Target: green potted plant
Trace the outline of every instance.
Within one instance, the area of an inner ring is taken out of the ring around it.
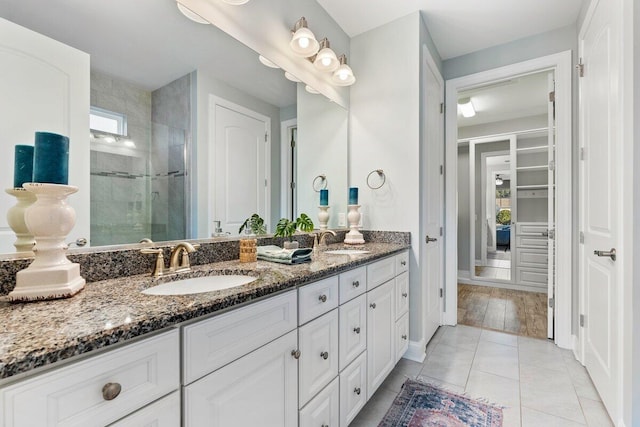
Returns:
[[[301,213],[299,217],[295,220],[290,220],[286,218],[281,218],[276,225],[275,237],[282,237],[290,239],[284,242],[284,249],[297,249],[299,243],[296,241],[291,241],[291,236],[298,230],[304,232],[311,232],[314,228],[313,222],[307,214]]]
[[[244,222],[240,227],[238,233],[242,234],[244,230],[246,235],[248,233],[256,235],[263,235],[267,233],[266,227],[263,219],[258,214],[254,213],[251,217],[247,218]]]

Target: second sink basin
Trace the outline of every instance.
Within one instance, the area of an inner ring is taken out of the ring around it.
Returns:
[[[342,249],[338,250],[331,250],[324,252],[325,254],[340,255],[354,255],[370,253],[371,252],[366,250],[350,249]]]
[[[149,295],[184,295],[201,293],[222,290],[243,285],[255,281],[256,277],[240,275],[216,275],[212,276],[199,277],[179,280],[162,284],[143,290],[142,293]]]

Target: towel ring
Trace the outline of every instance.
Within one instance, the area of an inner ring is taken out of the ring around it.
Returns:
[[[367,176],[366,182],[368,187],[373,190],[379,189],[380,188],[385,184],[386,180],[386,175],[385,175],[383,170],[381,169],[378,169],[371,171]],[[374,174],[375,173],[379,174],[377,175],[382,178],[382,181],[379,186],[372,186],[369,181],[372,174]]]
[[[322,174],[315,177],[312,183],[312,187],[315,192],[319,192],[322,189],[326,189],[327,187],[327,180],[326,175]],[[319,179],[321,182],[321,186],[317,188],[316,184]]]

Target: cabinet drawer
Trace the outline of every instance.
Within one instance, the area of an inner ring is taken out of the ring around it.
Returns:
[[[547,289],[548,280],[547,269],[526,268],[522,268],[516,268],[516,283],[524,285],[537,286],[543,289]]]
[[[104,426],[125,416],[153,401],[179,388],[180,384],[179,371],[179,331],[175,329],[167,332],[118,349],[107,352],[15,384],[0,390],[0,396],[3,406],[4,425],[13,427],[54,426]],[[121,385],[121,392],[111,400],[104,400],[103,387],[109,383]]]
[[[395,257],[390,257],[376,262],[367,266],[367,290],[369,291],[382,284],[392,279],[395,275],[396,260]]]
[[[299,372],[299,407],[301,408],[338,375],[339,362],[338,339],[338,310],[334,310],[297,329],[298,331],[300,356],[298,360]]]
[[[299,299],[298,322],[300,326],[315,318],[337,307],[338,305],[338,298],[339,280],[338,276],[335,276],[312,283],[299,288],[298,293]]]
[[[366,348],[367,327],[366,318],[366,294],[361,296],[339,307],[339,370],[341,371],[363,352]]]
[[[526,235],[541,236],[548,231],[548,227],[547,223],[516,223],[516,235]]]
[[[396,264],[396,269],[395,274],[399,274],[403,272],[408,271],[409,265],[409,255],[408,251],[406,251],[402,253],[395,256]]]
[[[395,278],[395,312],[396,320],[398,319],[403,315],[408,312],[409,308],[409,272],[404,272]]]
[[[343,273],[339,275],[339,303],[343,304],[360,295],[366,291],[367,281],[366,268],[365,266]]]
[[[240,427],[251,426],[296,427],[298,419],[297,394],[298,364],[291,352],[296,349],[297,331],[292,331],[287,334],[191,384],[184,388],[184,426],[189,427]]]
[[[367,401],[366,384],[366,352],[362,354],[340,374],[340,427],[347,427],[351,421],[355,418]]]
[[[297,307],[296,302],[296,290],[277,296],[273,297],[185,327],[183,331],[184,351],[184,383],[188,384],[296,328]]]
[[[181,411],[180,392],[177,391],[149,405],[138,411],[111,425],[111,427],[138,427],[142,426],[159,427],[181,427]]]
[[[516,252],[516,267],[529,267],[546,269],[548,265],[548,251],[545,249],[519,248]]]
[[[305,407],[300,412],[300,427],[311,427],[330,426],[328,427],[338,426],[339,422],[339,380],[336,378],[323,390]]]
[[[519,248],[537,248],[546,249],[548,245],[548,239],[543,236],[526,236],[516,235],[516,246]]]
[[[408,313],[407,313],[399,319],[396,323],[396,329],[395,333],[396,341],[396,351],[395,362],[397,363],[403,356],[408,349],[409,339],[409,324]]]

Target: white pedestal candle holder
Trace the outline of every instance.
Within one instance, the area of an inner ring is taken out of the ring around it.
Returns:
[[[23,188],[9,188],[4,191],[17,199],[17,203],[7,211],[7,222],[16,235],[16,240],[13,244],[18,252],[28,252],[32,251],[35,244],[34,237],[29,230],[25,222],[25,210],[29,207],[36,201],[36,195]]]
[[[70,262],[66,256],[67,246],[65,242],[68,234],[75,224],[76,217],[74,209],[65,202],[68,196],[78,191],[77,187],[67,185],[40,183],[27,183],[23,186],[38,198],[25,212],[25,221],[28,228],[35,238],[35,260],[25,269],[16,274],[16,287],[9,295],[10,301],[33,301],[71,297],[85,287],[85,279],[80,276],[79,264]]]
[[[344,242],[346,244],[364,244],[365,242],[363,236],[359,231],[359,223],[361,218],[361,214],[359,212],[360,205],[348,205],[348,209],[347,220],[349,224],[350,231],[346,234]]]
[[[320,230],[324,230],[328,229],[328,224],[330,217],[330,215],[328,211],[329,207],[330,206],[318,206],[319,210],[318,215],[319,224],[319,228]]]

